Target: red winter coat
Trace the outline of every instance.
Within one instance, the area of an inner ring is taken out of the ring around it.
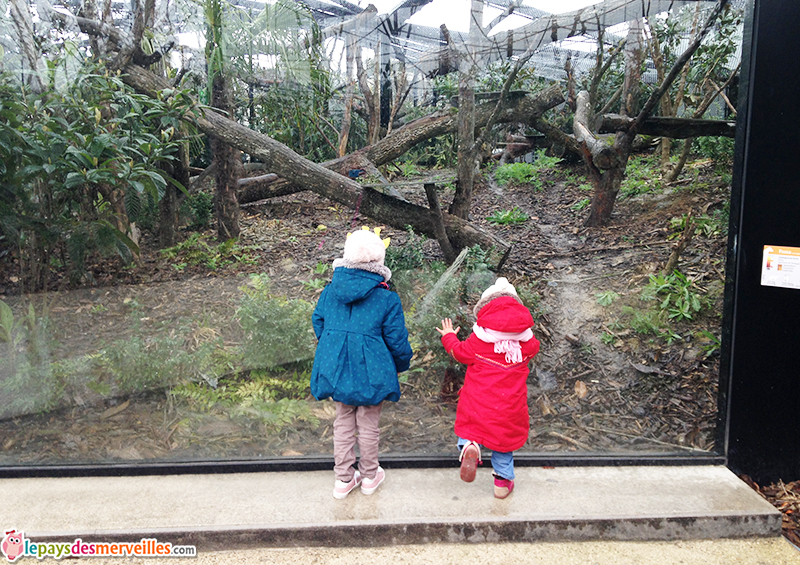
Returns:
[[[529,416],[527,400],[528,361],[538,353],[541,344],[534,336],[526,342],[520,342],[523,362],[510,364],[506,362],[505,355],[494,351],[494,344],[482,341],[473,333],[462,343],[454,333],[442,336],[443,347],[459,362],[468,365],[464,385],[460,390],[454,431],[458,437],[476,442],[493,451],[504,452],[515,451],[524,445],[529,436]],[[501,332],[518,333],[533,326],[533,320],[529,311],[515,299],[509,296],[502,296],[491,301],[478,312],[477,323],[481,327]]]

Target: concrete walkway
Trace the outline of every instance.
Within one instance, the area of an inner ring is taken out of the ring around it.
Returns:
[[[199,554],[195,563],[375,563],[450,563],[469,559],[502,563],[551,561],[561,563],[800,563],[800,552],[780,536],[781,514],[724,467],[711,466],[649,467],[607,467],[517,468],[517,490],[506,501],[493,498],[490,470],[482,467],[474,484],[459,481],[457,469],[388,469],[386,482],[370,497],[355,490],[344,501],[332,498],[333,472],[261,473],[119,477],[5,479],[0,482],[3,528],[20,530],[32,541],[137,542],[144,538],[180,545],[195,545]],[[664,556],[651,562],[647,556]],[[149,558],[142,561],[151,564],[159,561]],[[717,550],[720,560],[709,557]]]

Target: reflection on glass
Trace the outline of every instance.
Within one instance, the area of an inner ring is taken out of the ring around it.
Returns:
[[[415,357],[401,380],[401,401],[384,405],[381,422],[381,454],[456,456],[453,420],[465,369],[445,354],[435,329],[446,316],[468,336],[476,301],[497,276],[508,277],[533,315],[541,351],[532,363],[527,389],[532,433],[519,454],[718,454],[716,419],[722,297],[742,12],[736,2],[724,11],[652,115],[717,120],[727,128],[694,122],[692,130],[675,130],[664,120],[620,150],[618,139],[627,122],[618,114],[640,110],[708,19],[709,7],[693,3],[620,28],[617,11],[591,20],[580,50],[546,36],[545,45],[516,76],[511,101],[530,100],[558,81],[568,104],[554,103],[542,118],[502,117],[475,158],[482,161],[466,221],[445,216],[451,244],[468,250],[450,267],[431,229],[421,236],[433,195],[421,189],[432,183],[442,211],[448,209],[464,183],[457,183],[458,128],[438,122],[457,112],[458,80],[446,61],[411,50],[402,64],[394,52],[376,57],[377,25],[359,36],[366,50],[350,67],[333,56],[348,49],[335,33],[299,62],[280,60],[287,52],[306,53],[312,16],[322,28],[340,22],[328,14],[305,12],[299,28],[263,41],[252,20],[233,23],[261,38],[227,55],[234,100],[228,115],[318,163],[378,143],[393,154],[384,162],[357,161],[340,173],[369,187],[340,196],[313,181],[316,167],[298,168],[294,193],[255,151],[231,161],[248,182],[236,184],[241,205],[239,238],[227,238],[218,219],[217,158],[206,151],[207,134],[182,118],[208,100],[206,65],[192,63],[214,54],[184,45],[159,62],[159,77],[187,76],[156,98],[139,93],[98,63],[101,46],[68,26],[48,40],[38,66],[50,69],[37,86],[18,34],[0,28],[8,50],[0,80],[0,181],[5,191],[0,194],[0,466],[252,460],[332,456],[333,403],[311,398],[308,381],[316,343],[309,318],[349,230],[381,224],[392,241],[385,260],[403,305]],[[521,31],[472,69],[480,119],[486,120],[512,67],[492,58],[509,45],[518,61]],[[590,106],[592,136],[576,143],[575,91]],[[597,217],[603,183],[611,183],[611,216],[589,227],[585,220]],[[189,11],[176,6],[181,35],[206,33]],[[388,98],[365,90],[353,111],[355,67],[364,75],[360,88],[389,88]],[[483,233],[509,251],[499,272],[498,247],[469,245]],[[418,135],[410,148],[391,143],[401,126]],[[632,57],[640,56],[635,90],[625,76]],[[413,128],[433,120],[439,128],[434,138]],[[378,204],[400,196],[405,201],[387,213]],[[383,75],[375,78],[376,61],[388,62]],[[616,151],[603,165],[597,152]]]

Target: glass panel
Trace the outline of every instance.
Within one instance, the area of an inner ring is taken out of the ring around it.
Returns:
[[[501,270],[494,272],[503,249],[467,245],[449,269],[434,233],[410,227],[430,205],[422,184],[434,184],[444,211],[463,187],[456,184],[457,131],[454,125],[383,162],[345,167],[349,177],[370,187],[353,201],[323,190],[293,191],[265,176],[238,187],[241,209],[239,238],[217,237],[227,229],[215,215],[214,175],[205,133],[181,124],[182,96],[196,95],[207,105],[206,77],[191,70],[206,53],[184,44],[159,72],[173,78],[183,65],[186,93],[158,101],[133,91],[85,57],[98,47],[70,28],[52,35],[41,58],[52,62],[52,73],[39,77],[50,97],[38,98],[30,81],[21,89],[22,72],[3,76],[0,148],[3,152],[2,184],[11,188],[0,199],[0,466],[255,460],[331,456],[335,404],[313,399],[308,385],[316,344],[310,317],[350,231],[379,225],[391,240],[386,257],[415,354],[409,371],[400,374],[401,400],[385,403],[380,423],[382,455],[454,457],[456,404],[466,368],[446,355],[436,328],[449,316],[465,340],[475,324],[474,306],[499,275],[508,278],[533,316],[541,351],[531,362],[526,392],[532,430],[519,455],[719,455],[717,420],[719,345],[733,147],[730,124],[708,137],[709,124],[694,124],[694,143],[666,139],[670,125],[649,123],[628,156],[624,143],[598,133],[626,166],[600,169],[598,152],[587,168],[588,145],[573,145],[573,111],[565,104],[549,110],[543,119],[564,132],[545,144],[546,124],[502,120],[494,154],[487,152],[471,199],[468,232],[449,219],[452,243],[488,241],[511,245]],[[349,113],[347,67],[333,38],[300,64],[306,73],[264,61],[280,57],[260,37],[238,39],[253,50],[228,57],[240,72],[233,81],[233,117],[318,163],[332,159]],[[418,117],[440,118],[459,92],[456,74],[426,78],[431,63],[406,41],[407,67],[401,68],[394,51],[380,51],[377,32],[359,35],[366,83],[375,88],[376,53],[390,63],[383,83],[403,96],[382,98],[393,112],[369,123],[369,91],[352,119],[348,152],[359,148]],[[656,113],[734,121],[742,10],[736,2],[723,15]],[[608,131],[618,128],[625,57],[617,56],[599,81],[592,82],[599,31],[593,23],[582,41],[546,38],[512,88],[539,94],[557,78],[565,97],[572,88],[592,90],[592,112],[609,113]],[[640,108],[710,15],[705,5],[690,3],[639,23],[643,68],[637,98]],[[480,113],[493,109],[492,97],[510,71],[509,63],[486,58],[473,77]],[[634,27],[616,12],[604,12],[602,61],[608,62]],[[585,224],[601,202],[595,194],[611,182],[613,214],[592,227]],[[17,50],[3,59],[7,69],[28,69],[16,31],[5,26],[0,32]],[[243,155],[245,177],[257,177],[274,171],[252,153]],[[371,188],[406,200],[394,213],[381,210]],[[320,28],[336,22],[316,11],[290,36],[302,44],[314,15]],[[175,32],[197,36],[204,29],[188,9]],[[438,46],[439,30],[414,24],[419,40]],[[542,14],[526,8],[523,23]]]

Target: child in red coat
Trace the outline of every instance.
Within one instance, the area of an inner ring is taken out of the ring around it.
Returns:
[[[498,278],[494,285],[485,290],[474,309],[477,320],[469,337],[462,343],[457,336],[458,328],[454,329],[450,318],[442,319],[442,328],[437,328],[446,351],[457,361],[468,365],[464,384],[460,391],[454,431],[459,438],[462,481],[471,482],[475,479],[477,465],[481,460],[480,445],[493,451],[491,460],[494,473],[494,493],[497,498],[506,498],[514,488],[514,471],[513,452],[524,445],[529,436],[529,415],[527,401],[528,362],[538,353],[541,344],[532,334],[533,319],[528,309],[521,303],[513,286],[504,278]]]

